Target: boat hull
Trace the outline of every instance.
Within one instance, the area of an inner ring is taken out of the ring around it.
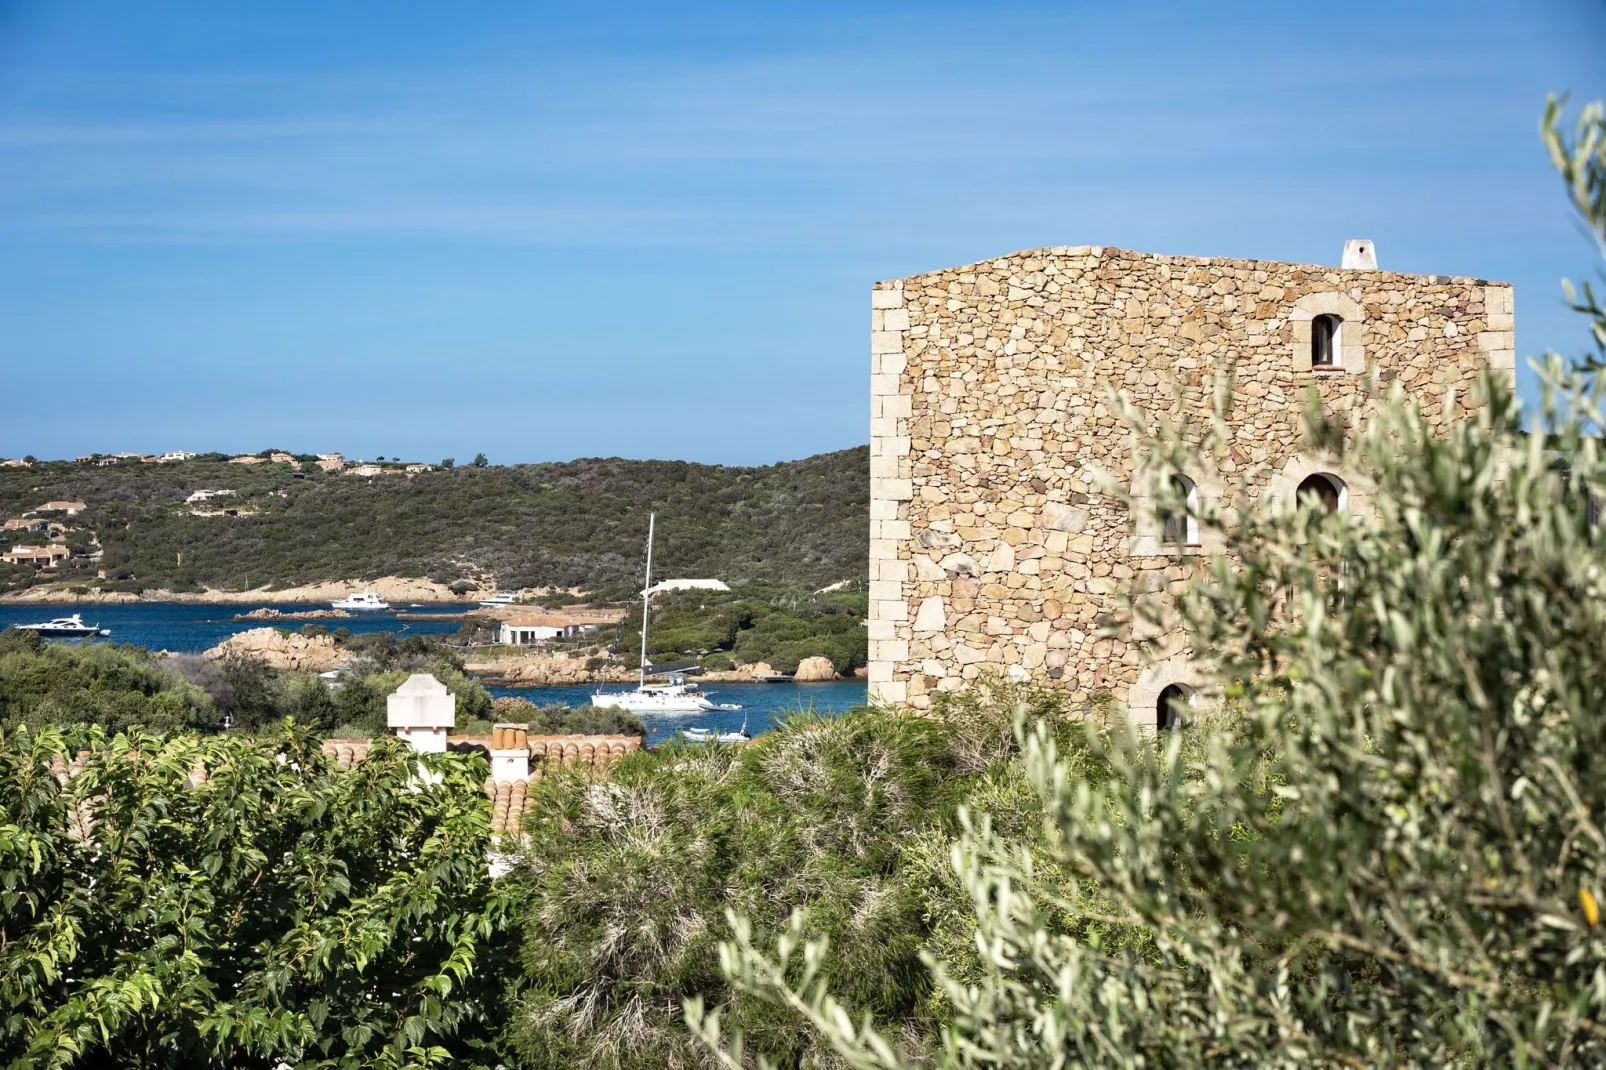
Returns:
[[[640,714],[694,714],[719,710],[717,706],[700,698],[685,696],[643,696],[628,692],[616,693],[596,693],[591,696],[591,704],[596,707],[617,708]]]

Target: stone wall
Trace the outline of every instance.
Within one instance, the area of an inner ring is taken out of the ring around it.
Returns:
[[[1055,682],[1081,701],[1105,694],[1145,718],[1168,683],[1192,687],[1198,670],[1182,636],[1165,660],[1144,665],[1131,642],[1098,637],[1098,620],[1136,580],[1158,590],[1186,578],[1188,566],[1148,520],[1098,488],[1100,470],[1142,497],[1151,477],[1119,415],[1105,402],[1108,386],[1123,390],[1141,407],[1175,418],[1176,384],[1198,417],[1208,414],[1209,385],[1229,365],[1235,377],[1230,450],[1216,470],[1186,473],[1203,497],[1228,501],[1266,489],[1288,494],[1313,472],[1337,476],[1349,511],[1365,510],[1364,476],[1299,453],[1299,424],[1310,383],[1332,411],[1371,405],[1372,386],[1398,381],[1417,397],[1432,421],[1451,419],[1442,402],[1447,387],[1462,398],[1482,363],[1514,373],[1512,290],[1509,285],[1474,279],[1255,261],[1149,255],[1102,247],[1058,247],[878,284],[872,289],[870,687],[871,700],[927,708],[935,691],[958,689],[984,671]],[[1311,368],[1311,325],[1323,314],[1341,318],[1332,367]]]

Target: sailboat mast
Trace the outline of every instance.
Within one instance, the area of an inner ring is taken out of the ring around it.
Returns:
[[[647,661],[646,649],[649,605],[651,584],[651,569],[655,514],[649,513],[649,535],[647,547],[646,572],[643,594],[643,615],[641,641],[640,674],[639,687],[645,687],[645,668]]]

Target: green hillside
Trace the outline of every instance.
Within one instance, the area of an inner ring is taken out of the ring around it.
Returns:
[[[17,517],[49,500],[83,501],[87,511],[66,521],[69,545],[83,553],[97,537],[104,559],[75,558],[50,571],[27,565],[0,565],[0,591],[53,581],[125,589],[242,589],[390,575],[426,577],[444,582],[490,578],[504,587],[556,586],[622,594],[638,585],[649,510],[658,512],[655,575],[721,578],[731,583],[818,587],[867,575],[868,449],[858,448],[751,469],[668,461],[585,459],[561,463],[475,467],[369,478],[310,470],[297,479],[291,463],[231,464],[216,456],[173,464],[42,462],[28,468],[0,468],[0,517]],[[194,506],[184,501],[194,490],[233,490],[234,494]],[[38,535],[10,532],[0,546],[39,543]],[[194,510],[226,507],[242,515],[196,516]]]

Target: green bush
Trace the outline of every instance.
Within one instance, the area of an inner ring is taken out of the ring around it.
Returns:
[[[728,749],[665,747],[628,757],[601,786],[576,773],[543,778],[525,826],[531,837],[516,875],[526,898],[523,1005],[515,1020],[518,1046],[535,1066],[652,1067],[704,1065],[680,1018],[680,1002],[693,995],[725,998],[715,949],[728,932],[724,914],[731,909],[778,922],[794,905],[815,904],[815,921],[837,938],[829,975],[861,1008],[907,1022],[910,1034],[920,1034],[930,982],[918,956],[928,928],[922,914],[923,871],[906,865],[905,848],[923,831],[951,822],[962,789],[941,723],[894,713],[858,711],[833,720],[798,717],[746,746]],[[734,997],[730,1012],[766,1052],[792,1066],[823,1055],[817,1038],[787,1009]]]

